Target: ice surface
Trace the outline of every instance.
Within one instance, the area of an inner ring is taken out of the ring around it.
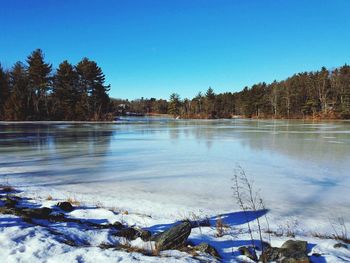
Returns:
[[[253,178],[273,216],[277,218],[297,218],[313,227],[315,222],[323,222],[317,226],[328,225],[331,215],[342,216],[349,221],[350,215],[350,196],[348,192],[350,181],[348,174],[350,166],[350,122],[325,122],[250,120],[193,120],[137,119],[137,121],[124,120],[120,123],[99,124],[89,123],[0,123],[0,174],[3,180],[24,188],[33,193],[73,196],[88,201],[101,202],[106,205],[152,215],[180,218],[192,212],[211,215],[237,210],[232,196],[231,181],[236,164],[242,166],[249,176]]]

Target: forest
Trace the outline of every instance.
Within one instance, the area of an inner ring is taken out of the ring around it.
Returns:
[[[0,120],[18,120],[22,121],[41,120],[86,121],[113,120],[115,116],[129,113],[148,114],[170,114],[175,117],[188,118],[231,118],[235,117],[254,118],[297,118],[330,119],[350,119],[350,66],[346,65],[330,70],[323,67],[318,71],[298,73],[282,81],[275,81],[268,84],[264,82],[245,88],[239,92],[228,92],[216,94],[210,86],[204,93],[200,92],[192,99],[182,98],[176,93],[171,94],[168,100],[152,98],[143,98],[134,100],[116,99],[109,98],[110,85],[105,85],[105,76],[96,62],[83,58],[76,66],[64,60],[54,71],[52,65],[46,62],[42,51],[38,48],[28,56],[25,63],[17,62],[9,69],[4,69],[0,64]]]
[[[241,92],[228,92],[216,94],[210,86],[205,93],[200,92],[192,99],[181,99],[180,95],[175,93],[171,94],[169,100],[158,100],[154,98],[146,99],[142,98],[137,100],[130,101],[124,100],[114,100],[114,108],[117,109],[119,105],[123,105],[126,110],[133,112],[169,114],[183,118],[230,118],[234,117],[257,118],[302,118],[325,119],[350,119],[350,67],[347,65],[332,70],[328,70],[324,67],[317,71],[313,72],[305,72],[294,75],[282,81],[275,81],[269,84],[262,82],[249,87],[245,87]]]
[[[97,63],[86,58],[84,58],[75,66],[66,61],[60,63],[57,70],[53,71],[51,64],[45,62],[42,50],[38,49],[30,54],[26,59],[26,63],[20,62],[15,63],[11,69],[4,69],[0,64],[0,120],[7,120],[31,121],[42,120],[102,120],[111,118],[110,109],[110,100],[108,94],[110,87],[105,85],[105,76]]]

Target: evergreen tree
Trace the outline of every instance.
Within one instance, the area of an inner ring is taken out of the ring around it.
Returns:
[[[169,106],[168,111],[168,113],[173,115],[174,117],[179,115],[180,113],[180,105],[181,107],[180,96],[178,94],[174,93],[173,92],[170,96]]]
[[[21,62],[17,62],[12,69],[10,73],[10,78],[11,92],[8,100],[5,106],[5,113],[6,119],[11,120],[24,120],[31,119],[30,96],[29,81],[26,68]]]
[[[210,86],[206,92],[206,98],[209,100],[214,100],[215,98],[215,94],[212,88]]]
[[[142,113],[156,112],[161,113],[169,112],[175,116],[182,115],[189,118],[193,117],[206,118],[228,118],[234,115],[242,115],[246,117],[276,117],[297,118],[310,117],[350,118],[350,67],[346,65],[331,71],[323,67],[320,71],[299,73],[279,82],[275,81],[271,84],[261,83],[256,84],[251,87],[245,87],[241,92],[215,94],[210,86],[203,97],[202,92],[191,100],[185,99],[181,102],[179,94],[172,93],[169,101],[143,98],[134,101],[122,100],[109,101],[108,91],[110,87],[105,85],[105,76],[97,63],[85,58],[74,67],[66,61],[61,63],[56,73],[51,75],[51,65],[44,62],[44,56],[41,50],[37,49],[30,54],[27,59],[28,67],[24,66],[21,62],[17,62],[9,72],[5,71],[0,64],[0,118],[12,120],[100,120],[105,118],[110,111],[120,112],[119,105],[124,104],[123,111],[132,111]]]
[[[212,88],[210,86],[206,92],[206,112],[210,118],[215,117],[216,114],[215,109],[215,94]]]
[[[195,103],[196,101],[196,106],[195,113],[198,114],[202,113],[204,99],[202,94],[203,93],[199,92],[198,93],[194,99]]]
[[[75,69],[69,62],[65,60],[60,64],[55,76],[53,86],[53,93],[52,95],[54,103],[54,113],[55,119],[62,120],[75,120],[75,105],[79,98],[78,83],[78,75]]]
[[[110,86],[104,86],[105,76],[102,71],[102,70],[97,64],[97,63],[86,58],[85,58],[77,64],[76,68],[78,75],[78,89],[80,94],[79,109],[78,108],[79,113],[83,115],[85,119],[99,119],[104,114],[108,112],[109,98],[108,93]]]
[[[2,67],[0,63],[0,119],[4,119],[4,110],[5,104],[9,96],[10,89],[9,85],[8,74]]]
[[[33,109],[35,114],[34,118],[37,119],[48,118],[49,114],[48,101],[48,96],[51,86],[51,79],[50,72],[51,74],[52,65],[44,62],[44,55],[41,49],[37,49],[27,57],[29,83],[31,91],[30,96],[31,101],[33,105]]]

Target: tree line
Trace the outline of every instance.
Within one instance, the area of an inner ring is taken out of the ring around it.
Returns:
[[[228,92],[216,94],[210,86],[205,93],[200,92],[192,99],[181,99],[180,95],[175,93],[171,94],[169,100],[158,100],[154,98],[148,99],[143,98],[131,101],[120,100],[114,101],[114,107],[122,103],[131,111],[146,113],[166,113],[184,118],[230,118],[237,116],[252,118],[335,118],[347,119],[350,118],[350,67],[347,65],[332,70],[328,70],[324,67],[317,71],[299,73],[281,81],[275,81],[269,84],[263,82],[245,88],[239,92]]]
[[[86,58],[84,58],[74,66],[67,61],[63,61],[56,70],[52,70],[52,65],[46,62],[42,51],[38,48],[28,56],[25,63],[17,62],[9,69],[4,69],[0,64],[0,120],[111,120],[116,115],[131,112],[145,114],[149,113],[168,114],[185,118],[231,118],[237,116],[252,118],[341,118],[346,119],[350,118],[350,66],[346,65],[329,71],[324,67],[317,71],[299,73],[281,81],[275,81],[268,84],[264,82],[247,87],[239,92],[228,92],[216,94],[210,86],[205,93],[200,92],[192,99],[186,98],[182,99],[179,94],[173,93],[168,100],[152,98],[143,98],[130,101],[121,99],[110,99],[108,95],[110,86],[105,85],[105,76],[97,63]]]
[[[26,59],[26,63],[20,62],[15,63],[11,69],[4,69],[0,64],[0,120],[100,120],[110,118],[110,100],[108,94],[110,87],[105,85],[105,76],[96,62],[92,61],[87,58],[83,58],[77,65],[72,65],[66,60],[59,64],[58,68],[54,71],[51,64],[45,62],[44,55],[41,49],[37,49],[30,54]]]

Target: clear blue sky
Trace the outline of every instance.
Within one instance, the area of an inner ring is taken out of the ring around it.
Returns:
[[[110,96],[124,98],[150,97],[167,98],[171,92],[177,92],[183,97],[192,97],[199,91],[204,91],[210,86],[217,92],[241,90],[245,86],[264,81],[269,82],[283,79],[296,72],[319,69],[321,66],[336,67],[350,62],[350,0],[344,0],[167,0],[21,0],[2,0],[0,8],[0,61],[5,67],[9,67],[18,60],[24,61],[27,55],[36,48],[43,49],[47,60],[56,67],[64,58],[75,64],[84,56],[97,61],[106,75],[107,83],[112,85]]]

